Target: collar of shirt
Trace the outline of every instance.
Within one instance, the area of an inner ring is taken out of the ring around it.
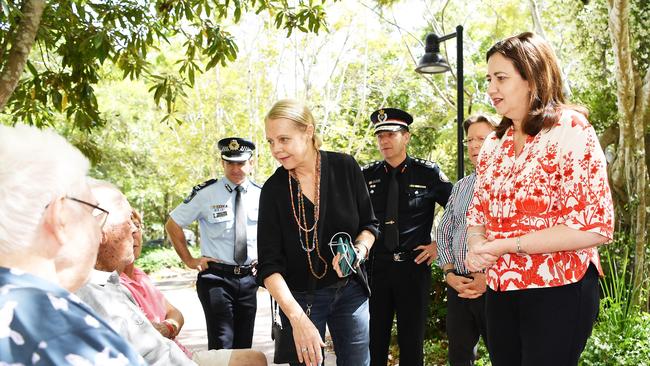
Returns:
[[[63,297],[68,295],[68,291],[63,288],[58,284],[43,278],[15,268],[0,267],[0,288],[6,284],[10,284],[8,286],[17,287],[27,287],[42,290]],[[8,291],[11,287],[7,287]],[[10,281],[6,280],[10,278]]]
[[[225,189],[230,193],[236,192],[235,191],[235,189],[237,185],[233,183],[225,176],[221,179],[221,180]],[[248,189],[250,184],[250,181],[247,177],[244,182],[240,185],[243,187],[243,192],[246,193]]]
[[[399,174],[403,173],[410,164],[412,159],[407,155],[406,157],[397,167],[393,168],[388,162],[384,161],[384,165],[386,173],[388,174],[391,170],[395,169],[399,169],[398,174]]]
[[[128,284],[138,285],[139,286],[142,280],[142,278],[145,274],[142,270],[136,267],[133,270],[133,278],[129,277],[126,273],[121,273],[120,276],[120,280]]]
[[[116,271],[112,272],[107,272],[93,269],[90,274],[89,282],[96,285],[103,286],[108,283],[119,284],[119,275]]]

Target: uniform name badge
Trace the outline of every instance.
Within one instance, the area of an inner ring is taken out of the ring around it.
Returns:
[[[217,222],[226,221],[229,217],[229,213],[228,206],[226,205],[217,205],[212,207],[212,218]]]

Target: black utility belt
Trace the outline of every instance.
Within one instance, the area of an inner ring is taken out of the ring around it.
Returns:
[[[212,262],[208,262],[209,269],[217,270],[225,274],[232,275],[243,276],[251,274],[254,268],[254,265],[231,265],[222,263]]]
[[[417,250],[413,251],[399,251],[392,253],[375,253],[375,256],[379,259],[386,260],[390,259],[394,262],[403,262],[409,260],[414,260],[421,252],[421,250]]]

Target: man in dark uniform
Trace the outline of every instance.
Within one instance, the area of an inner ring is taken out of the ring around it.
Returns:
[[[400,350],[400,366],[423,366],[423,347],[424,331],[428,310],[431,281],[431,264],[437,255],[436,243],[432,241],[431,234],[436,203],[442,206],[446,205],[453,186],[436,164],[426,160],[408,157],[406,150],[410,137],[409,126],[414,119],[407,112],[394,108],[383,108],[371,114],[379,149],[384,159],[365,166],[363,170],[375,213],[381,224],[381,234],[371,252],[369,271],[372,295],[370,299],[370,349],[372,366],[386,366],[393,318],[397,314],[398,343]]]
[[[171,213],[165,226],[176,251],[184,263],[189,267],[199,271],[197,279],[197,292],[203,308],[207,327],[209,349],[251,348],[256,310],[256,297],[257,287],[254,276],[254,267],[257,260],[257,221],[259,198],[262,189],[247,178],[252,170],[252,157],[255,145],[250,141],[235,137],[222,139],[218,142],[225,176],[221,180],[211,179],[194,187],[190,195],[177,207]],[[182,229],[194,221],[199,221],[201,258],[194,258],[188,250],[185,236]]]

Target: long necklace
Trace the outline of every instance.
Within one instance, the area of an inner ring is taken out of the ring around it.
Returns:
[[[309,228],[304,201],[304,196],[300,182],[294,170],[289,171],[288,177],[288,181],[292,211],[294,218],[299,230],[299,239],[302,249],[307,253],[309,268],[314,277],[321,280],[327,272],[328,268],[327,262],[322,256],[320,251],[317,233],[318,233],[318,228],[320,201],[320,178],[321,168],[320,151],[317,151],[316,160],[315,185],[314,220],[313,225]],[[324,265],[324,271],[320,275],[314,272],[311,257],[311,252],[316,248],[317,256]],[[297,211],[294,202],[292,180],[296,180],[297,184],[297,195],[298,209]],[[312,233],[311,246],[309,239],[310,231]],[[304,232],[304,243],[302,237]]]

